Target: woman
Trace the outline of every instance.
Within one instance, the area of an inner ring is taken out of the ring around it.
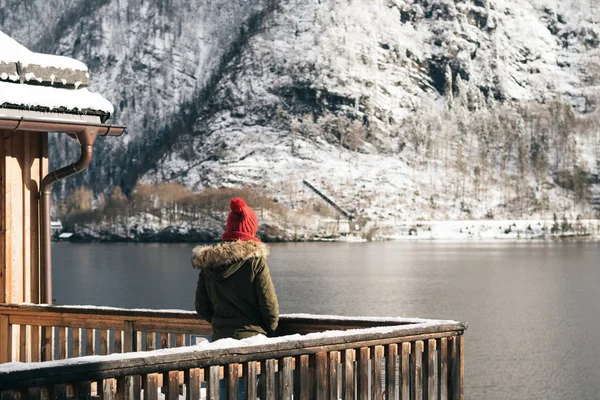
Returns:
[[[200,269],[195,301],[195,309],[201,318],[211,323],[213,330],[212,340],[227,338],[241,339],[260,334],[273,336],[278,326],[279,314],[278,302],[266,259],[269,253],[268,247],[257,238],[258,220],[252,209],[240,198],[233,198],[230,203],[230,212],[227,219],[226,230],[222,236],[223,242],[212,246],[199,246],[194,248],[192,260],[194,267]]]

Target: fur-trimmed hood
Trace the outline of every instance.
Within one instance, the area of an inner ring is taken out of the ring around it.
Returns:
[[[198,246],[193,249],[192,260],[192,264],[194,268],[201,269],[213,275],[223,275],[223,279],[232,274],[247,260],[253,258],[266,258],[269,254],[269,249],[263,242],[245,241],[236,241],[232,242],[222,242],[212,246]]]

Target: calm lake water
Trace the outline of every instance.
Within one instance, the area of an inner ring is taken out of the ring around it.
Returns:
[[[467,399],[600,399],[600,243],[488,243],[384,242],[380,243],[311,243],[273,244],[269,263],[283,313],[299,313],[417,317],[466,321],[470,324],[465,336],[465,386]],[[191,268],[190,259],[192,245],[166,244],[83,244],[53,243],[54,294],[57,304],[98,305],[137,308],[161,308],[193,310],[197,271]]]

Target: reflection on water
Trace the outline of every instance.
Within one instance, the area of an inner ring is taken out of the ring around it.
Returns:
[[[466,399],[600,399],[600,292],[596,290],[600,279],[600,246],[595,243],[497,243],[384,242],[380,243],[311,243],[273,244],[269,261],[282,312],[417,317],[461,320],[470,323],[465,338],[465,383]],[[54,294],[57,304],[85,304],[137,308],[171,308],[192,310],[197,272],[190,267],[191,244],[81,244],[53,243]]]

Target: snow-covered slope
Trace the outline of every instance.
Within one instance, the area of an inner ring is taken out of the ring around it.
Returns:
[[[589,201],[600,154],[597,101],[600,85],[600,4],[586,0],[362,0],[278,1],[166,0],[145,1],[89,0],[20,2],[8,0],[0,4],[0,29],[34,49],[79,58],[90,66],[92,88],[112,100],[116,107],[115,121],[129,125],[128,147],[102,140],[101,159],[86,178],[97,190],[115,183],[131,188],[137,178],[181,181],[196,191],[205,187],[253,185],[261,187],[279,201],[298,209],[315,195],[302,185],[303,178],[312,182],[353,212],[374,219],[426,219],[545,216],[552,212],[592,214]],[[69,158],[64,142],[56,142],[54,158]],[[575,177],[586,173],[585,190],[576,190]],[[34,18],[43,24],[23,24],[23,20]],[[570,176],[566,184],[556,176]]]

